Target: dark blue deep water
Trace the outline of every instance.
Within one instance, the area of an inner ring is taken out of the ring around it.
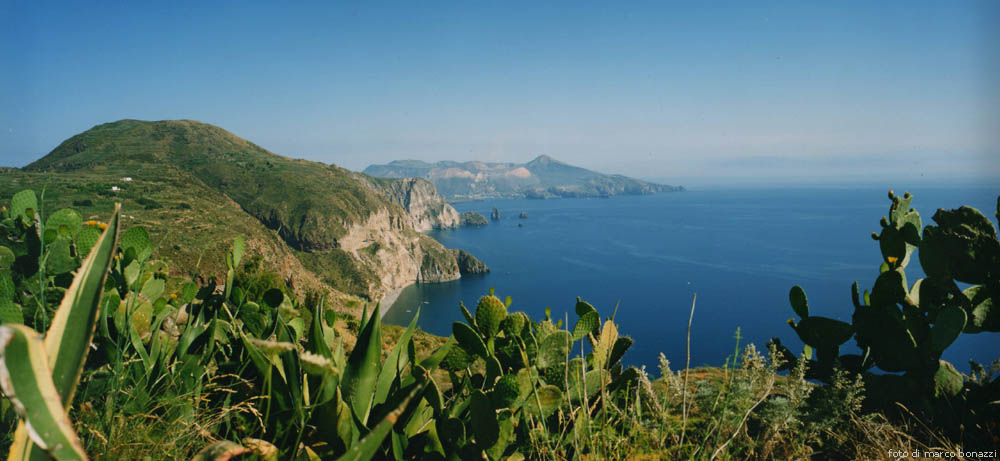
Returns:
[[[686,325],[693,292],[698,294],[692,331],[692,365],[721,365],[735,348],[734,332],[740,327],[744,345],[749,340],[762,349],[767,339],[777,336],[794,351],[802,350],[796,334],[784,321],[795,316],[788,303],[788,290],[797,283],[805,287],[813,314],[851,321],[850,284],[857,279],[862,289],[872,287],[881,260],[878,245],[870,236],[890,207],[885,188],[827,188],[770,190],[698,190],[649,196],[617,197],[606,199],[494,200],[456,204],[459,212],[473,210],[487,216],[494,205],[502,212],[502,219],[485,227],[437,231],[431,234],[449,248],[463,248],[490,265],[492,273],[443,284],[418,284],[404,290],[384,318],[390,323],[407,324],[420,305],[419,327],[428,332],[448,336],[453,322],[463,320],[458,305],[461,299],[473,312],[478,299],[494,286],[499,297],[512,296],[512,311],[520,309],[539,321],[548,305],[555,320],[569,315],[570,327],[577,320],[573,308],[577,295],[596,306],[603,316],[610,316],[617,302],[619,331],[636,339],[625,362],[655,368],[660,351],[676,366],[683,366]],[[914,205],[927,225],[936,209],[970,205],[982,210],[993,222],[999,187],[931,187],[914,190]],[[969,358],[988,363],[1000,356],[1000,332],[961,336],[943,357],[967,373]],[[923,274],[915,257],[907,270],[910,285]],[[841,349],[855,350],[853,339]]]

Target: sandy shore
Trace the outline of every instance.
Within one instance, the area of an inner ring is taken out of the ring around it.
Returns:
[[[380,304],[380,316],[384,318],[385,314],[390,310],[392,306],[398,298],[402,291],[415,283],[412,283],[408,285],[399,289],[393,291],[387,294],[381,299]]]

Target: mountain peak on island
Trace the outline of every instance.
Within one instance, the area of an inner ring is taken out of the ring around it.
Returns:
[[[554,198],[559,197],[606,197],[616,195],[642,195],[682,190],[682,187],[655,184],[619,175],[604,174],[565,163],[543,154],[526,163],[502,163],[441,161],[433,163],[416,160],[398,160],[382,165],[370,165],[363,172],[374,177],[397,178],[412,177],[423,178],[433,182],[440,193],[450,200],[469,200],[498,197]]]
[[[543,154],[536,157],[536,158],[526,164],[527,165],[533,165],[531,164],[540,165],[545,165],[555,163],[563,163],[547,155]]]

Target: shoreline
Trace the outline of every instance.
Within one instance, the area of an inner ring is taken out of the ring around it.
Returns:
[[[402,291],[407,288],[411,286],[416,284],[416,281],[405,286],[395,290],[385,295],[379,302],[380,318],[384,318],[386,314],[393,306],[397,300]]]

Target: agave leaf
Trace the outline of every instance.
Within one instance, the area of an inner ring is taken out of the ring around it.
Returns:
[[[416,386],[397,408],[384,417],[375,427],[372,431],[357,443],[353,444],[346,453],[337,459],[337,461],[355,461],[368,460],[374,457],[385,438],[392,429],[396,422],[405,411],[415,396],[419,395],[424,390],[424,386]],[[368,323],[378,323],[377,319]]]
[[[231,255],[232,255],[233,264],[234,268],[238,269],[241,263],[245,250],[245,240],[243,236],[237,236],[234,242]]]
[[[333,354],[330,348],[326,335],[327,328],[324,324],[323,316],[325,309],[325,297],[322,297],[313,312],[312,319],[306,345],[306,349],[310,352],[329,359],[333,359]]]
[[[116,204],[107,228],[80,267],[53,318],[45,337],[45,350],[52,373],[52,381],[64,407],[70,405],[94,334],[103,286],[112,261],[117,240],[120,216],[120,204]],[[11,450],[10,459],[21,459],[30,453],[32,459],[42,455],[41,450],[30,441],[24,424],[20,421]]]
[[[407,328],[397,342],[383,364],[379,373],[375,393],[374,404],[380,404],[385,402],[391,388],[393,382],[397,380],[409,361],[408,356],[402,353],[403,349],[410,341],[418,320],[420,312],[418,307],[417,312]]]
[[[18,432],[30,438],[33,447],[15,443],[8,459],[28,459],[32,449],[42,449],[57,460],[86,459],[86,455],[68,417],[52,379],[42,339],[34,330],[22,325],[0,326],[0,386],[21,418]]]
[[[381,324],[378,308],[376,308],[360,332],[355,346],[347,360],[341,382],[345,400],[347,400],[358,419],[365,423],[373,400],[381,352]]]

